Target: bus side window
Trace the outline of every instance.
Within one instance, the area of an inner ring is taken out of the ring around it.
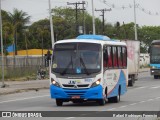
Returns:
[[[127,65],[127,52],[126,47],[122,47],[122,56],[123,60],[122,64],[123,62],[123,67],[126,67]]]
[[[112,68],[112,57],[113,59],[112,54],[112,47],[110,46],[107,47],[108,59],[108,63],[107,63],[109,68]]]
[[[103,66],[104,68],[108,67],[108,63],[107,65],[108,61],[108,56],[107,49],[108,48],[104,47],[103,54]]]
[[[122,47],[119,46],[118,49],[118,65],[121,69],[122,65]]]
[[[117,51],[116,47],[112,47],[113,57],[113,65],[114,67],[118,67],[117,52]]]

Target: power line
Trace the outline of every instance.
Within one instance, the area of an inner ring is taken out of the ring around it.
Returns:
[[[112,3],[110,3],[105,0],[98,0],[101,2],[110,7],[114,9],[121,10],[129,9],[134,8],[134,5],[128,4],[130,5],[126,5],[118,6]],[[151,11],[146,9],[139,4],[136,3],[135,7],[138,8],[138,9],[146,14],[150,15],[159,16],[160,14],[159,12],[151,12]]]
[[[102,27],[103,33],[102,33],[103,35],[105,30],[104,29],[104,13],[107,11],[111,11],[111,7],[110,9],[95,9],[95,11],[99,11],[102,12],[102,15],[99,16],[102,16]]]

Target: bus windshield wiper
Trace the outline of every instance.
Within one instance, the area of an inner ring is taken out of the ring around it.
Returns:
[[[88,71],[88,69],[87,69],[85,64],[82,58],[80,56],[80,62],[81,62],[83,66],[85,71],[86,71],[87,75],[91,75],[90,74]]]
[[[66,74],[67,71],[70,65],[72,64],[72,69],[73,67],[72,57],[71,55],[71,60],[64,70],[63,69],[62,73],[59,74],[63,75]]]

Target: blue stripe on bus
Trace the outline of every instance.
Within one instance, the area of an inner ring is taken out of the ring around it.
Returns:
[[[118,95],[118,91],[120,85],[121,87],[121,95],[122,95],[127,91],[127,87],[125,86],[127,86],[126,79],[124,72],[121,70],[120,76],[118,82],[113,90],[107,97],[108,98],[113,97]]]
[[[160,68],[160,64],[150,64],[151,67],[155,66],[153,67],[157,68]]]

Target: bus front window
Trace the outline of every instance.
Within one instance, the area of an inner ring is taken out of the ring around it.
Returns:
[[[153,45],[151,48],[151,53],[150,51],[151,55],[150,58],[151,56],[151,63],[158,64],[160,63],[160,51],[159,53],[160,49],[160,45]]]
[[[59,73],[63,75],[66,74],[90,74],[99,72],[101,69],[101,46],[100,44],[90,43],[61,43],[55,45],[54,52],[53,56],[54,58],[52,62],[52,72]]]

